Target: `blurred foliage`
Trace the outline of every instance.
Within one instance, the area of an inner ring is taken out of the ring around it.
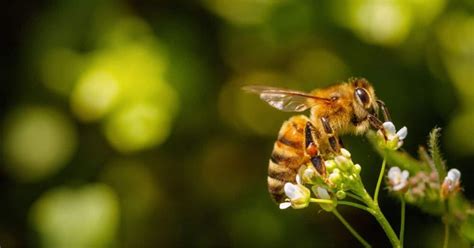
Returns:
[[[355,241],[334,218],[314,209],[281,212],[269,198],[266,187],[266,178],[268,157],[280,126],[291,114],[278,112],[251,95],[243,94],[239,88],[245,84],[262,84],[309,91],[357,76],[367,77],[390,109],[396,126],[406,125],[410,131],[404,147],[413,154],[434,125],[446,129],[439,145],[447,161],[463,172],[465,197],[473,199],[474,186],[468,182],[474,171],[471,165],[474,158],[474,101],[474,4],[469,0],[382,0],[300,1],[203,0],[199,1],[50,0],[6,3],[0,22],[6,26],[2,41],[2,58],[0,69],[5,80],[2,85],[0,194],[2,201],[0,216],[0,245],[7,247],[95,246],[100,247],[160,246],[164,247],[189,246],[310,246],[317,242],[323,246],[351,246]],[[408,208],[406,243],[425,247],[441,246],[442,222],[427,217],[416,209]],[[342,211],[363,236],[371,236],[374,246],[388,246],[382,232],[363,212]],[[355,162],[365,165],[379,165],[380,161],[364,137],[344,137],[344,143],[351,151]],[[391,222],[398,222],[398,206],[387,198],[381,198],[383,210]],[[378,166],[365,166],[361,174],[368,189],[375,184]],[[472,224],[460,226],[461,233],[472,235]],[[408,157],[402,157],[407,167],[419,162]],[[453,235],[451,244],[464,244],[458,237]]]

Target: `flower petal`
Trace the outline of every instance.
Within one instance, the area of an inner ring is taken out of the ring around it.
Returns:
[[[327,190],[326,189],[321,187],[317,187],[318,197],[322,199],[330,199],[330,197]]]
[[[403,127],[396,133],[398,136],[400,140],[402,140],[406,138],[407,134],[407,129],[405,126]]]
[[[405,181],[409,176],[409,172],[407,170],[403,170],[402,174],[401,172],[401,176]]]
[[[302,182],[301,178],[299,174],[296,175],[296,180],[297,184],[302,184]]]
[[[452,169],[450,169],[447,174],[447,178],[451,179],[454,182],[459,180],[461,176],[461,172],[458,169],[454,168]]]
[[[387,177],[391,180],[393,180],[400,175],[401,171],[399,167],[391,167],[389,170]]]
[[[282,202],[284,203],[280,203],[279,208],[282,209],[286,209],[290,207],[291,206],[291,202]]]
[[[284,190],[286,195],[291,199],[296,199],[302,197],[302,195],[299,191],[296,185],[295,185],[291,183],[286,183],[284,186]]]
[[[394,135],[396,133],[396,129],[394,124],[391,122],[384,122],[383,125],[384,128],[388,135],[389,134]]]

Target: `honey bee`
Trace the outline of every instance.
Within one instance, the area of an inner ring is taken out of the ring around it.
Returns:
[[[346,82],[334,85],[326,88],[316,89],[308,93],[292,90],[263,86],[244,86],[243,90],[258,94],[260,98],[276,109],[287,112],[302,112],[309,109],[310,113],[309,117],[302,115],[297,115],[284,122],[280,130],[269,161],[267,182],[269,192],[275,202],[280,203],[284,201],[286,197],[284,193],[284,184],[288,182],[295,183],[296,174],[303,164],[311,163],[322,177],[326,177],[326,170],[324,161],[338,155],[343,145],[339,135],[350,134],[360,135],[366,132],[371,127],[383,131],[383,123],[378,117],[379,108],[382,110],[385,121],[390,120],[389,112],[382,101],[378,100],[370,83],[365,78],[351,78]]]

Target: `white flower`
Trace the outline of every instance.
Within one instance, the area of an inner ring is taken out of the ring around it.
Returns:
[[[383,125],[385,136],[387,138],[387,142],[391,148],[395,149],[395,150],[399,148],[403,145],[403,141],[406,137],[407,135],[407,129],[404,125],[397,133],[395,126],[392,122],[388,121],[390,122],[384,122]],[[379,135],[383,135],[383,134],[379,132]]]
[[[444,179],[442,186],[441,185],[442,190],[441,192],[444,197],[446,197],[449,193],[459,189],[461,174],[461,172],[457,169],[453,168],[448,171],[447,175]]]
[[[284,202],[280,204],[280,209],[285,209],[291,206],[296,209],[304,208],[304,207],[308,206],[310,198],[310,190],[301,184],[300,183],[300,179],[298,175],[297,178],[298,184],[286,183],[284,186],[284,191],[289,201]]]
[[[391,167],[388,173],[388,178],[390,186],[393,191],[398,191],[406,187],[408,183],[409,172],[406,170],[400,171],[402,170],[398,167]]]

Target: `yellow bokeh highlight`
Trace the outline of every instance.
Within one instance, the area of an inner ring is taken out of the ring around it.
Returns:
[[[149,148],[162,143],[169,136],[173,120],[178,108],[178,102],[177,93],[168,83],[165,77],[167,61],[157,40],[150,34],[146,24],[138,19],[129,18],[119,24],[104,36],[104,45],[108,45],[108,49],[102,49],[92,53],[89,57],[89,61],[83,73],[80,77],[71,95],[71,108],[78,118],[86,122],[96,121],[104,123],[104,132],[109,143],[118,151],[126,153],[138,151]],[[124,34],[133,34],[137,37],[133,39]],[[133,32],[133,28],[137,28],[136,33]]]
[[[162,143],[169,135],[171,127],[171,122],[169,114],[160,107],[159,103],[138,102],[122,108],[112,115],[107,121],[105,127],[105,132],[107,139],[113,147],[122,152],[127,153],[149,148]]]
[[[409,32],[411,23],[411,13],[407,6],[402,1],[396,1],[375,0],[371,1],[366,1],[359,4],[355,4],[351,10],[351,23],[354,30],[360,38],[370,43],[386,45],[396,45],[405,40]]]
[[[5,121],[5,127],[3,137],[3,148],[8,172],[18,180],[26,182],[32,182],[40,180],[52,175],[68,163],[76,148],[77,138],[75,127],[69,119],[63,114],[57,110],[49,107],[35,106],[29,106],[27,107],[20,107],[12,111],[7,117]]]
[[[112,247],[116,238],[119,222],[119,218],[120,210],[117,196],[110,187],[102,184],[91,184],[78,188],[58,187],[46,192],[34,203],[30,213],[30,220],[34,228],[39,234],[42,247],[97,247]]]
[[[118,98],[120,93],[120,89],[118,81],[109,72],[97,70],[98,71],[91,71],[82,76],[74,90],[74,91],[71,97],[71,105],[73,110],[80,119],[84,121],[95,121],[100,119],[112,109]]]

